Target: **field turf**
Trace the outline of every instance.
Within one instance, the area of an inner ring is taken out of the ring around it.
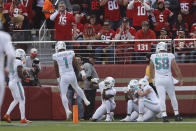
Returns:
[[[196,119],[194,118],[184,119],[184,121],[182,122],[175,122],[171,119],[170,123],[163,123],[159,120],[155,122],[135,123],[137,122],[118,122],[120,121],[116,120],[113,122],[107,123],[103,121],[101,122],[96,122],[96,123],[88,121],[80,121],[79,123],[75,124],[70,121],[33,121],[33,123],[29,124],[20,124],[19,121],[14,121],[10,124],[5,122],[4,121],[0,122],[0,131],[196,131]]]

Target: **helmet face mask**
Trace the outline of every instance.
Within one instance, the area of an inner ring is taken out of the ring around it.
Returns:
[[[62,41],[58,41],[55,46],[55,51],[58,52],[60,51],[58,50],[63,50],[61,49],[66,50],[66,44]]]
[[[163,42],[159,42],[156,47],[156,53],[159,53],[161,51],[167,51],[167,43]]]
[[[137,89],[138,87],[138,80],[134,79],[130,81],[128,87],[129,89],[133,88],[131,89]]]
[[[139,85],[138,83],[139,88],[143,89],[145,86],[149,85],[149,83],[147,79],[143,78],[139,80]]]
[[[109,88],[110,88],[114,87],[115,81],[113,77],[107,77],[106,79],[105,77],[104,84],[106,89]]]
[[[22,49],[17,49],[16,52],[16,58],[19,58],[23,61],[27,60],[26,59],[26,54],[24,50]]]

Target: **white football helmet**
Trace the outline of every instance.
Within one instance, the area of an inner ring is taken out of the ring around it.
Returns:
[[[143,89],[145,86],[149,85],[149,83],[147,79],[143,78],[141,80],[140,78],[138,85],[139,83],[139,87]]]
[[[61,49],[65,49],[66,51],[66,44],[62,41],[58,41],[55,46],[55,51],[57,52]]]
[[[156,53],[159,53],[161,50],[166,51],[167,51],[167,43],[163,42],[159,42],[156,47]]]
[[[16,49],[16,53],[15,51],[16,55],[15,54],[16,58],[19,58],[23,61],[25,61],[26,57],[26,54],[24,50],[22,49]]]
[[[112,77],[106,77],[104,80],[104,84],[106,89],[109,88],[110,88],[114,87],[115,83],[115,79]]]
[[[134,79],[133,79],[129,82],[128,87],[129,89],[133,87],[139,86],[138,85],[138,80]]]

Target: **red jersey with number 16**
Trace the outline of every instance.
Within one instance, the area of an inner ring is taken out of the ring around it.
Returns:
[[[58,40],[72,40],[72,30],[74,23],[75,25],[75,20],[73,14],[69,13],[70,12],[66,12],[64,13],[58,13],[58,14],[55,20],[55,30],[56,28],[55,35],[55,39]]]

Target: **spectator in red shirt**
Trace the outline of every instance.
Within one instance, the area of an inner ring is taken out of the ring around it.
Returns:
[[[35,12],[32,10],[33,6],[33,0],[20,0],[22,5],[24,5],[26,8],[28,16],[27,17],[30,24],[32,26],[34,21],[33,20],[35,16]]]
[[[13,1],[4,5],[4,9],[3,11],[5,18],[7,22],[11,22],[10,21],[14,23],[14,27],[16,27],[13,29],[23,29],[28,28],[27,23],[28,22],[27,19],[28,14],[27,13],[26,8],[25,6],[21,4],[19,0],[13,0]]]
[[[76,30],[76,26],[75,21],[73,14],[72,14],[67,11],[66,10],[66,6],[64,2],[65,1],[60,1],[58,4],[58,10],[55,12],[50,16],[50,20],[54,21],[55,25],[55,30],[56,28],[55,35],[55,39],[59,41],[66,40],[72,40],[72,28],[74,32]],[[70,49],[72,47],[71,43],[70,45]]]
[[[81,17],[82,17],[81,14],[78,13],[74,15],[76,23],[76,30],[74,33],[72,29],[73,36],[73,39],[76,40],[83,40],[83,37],[84,25],[80,23]],[[84,49],[80,46],[82,46],[82,43],[73,43],[74,47],[76,53],[80,53],[80,49]]]
[[[194,34],[195,29],[196,27],[196,23],[193,23],[191,27],[191,30],[189,35],[192,37]]]
[[[96,62],[97,64],[101,64],[101,63],[103,59],[101,58],[104,54],[104,56],[110,58],[107,61],[109,60],[109,62],[106,62],[110,64],[114,63],[114,46],[112,42],[102,42],[104,43],[99,43],[99,44],[95,49],[96,58]],[[111,40],[115,37],[115,33],[110,27],[109,21],[105,21],[103,27],[100,31],[97,36],[97,39],[104,40]]]
[[[165,8],[164,5],[164,0],[158,0],[158,3],[157,1],[158,8],[153,11],[153,13],[156,19],[156,23],[154,23],[154,28],[156,32],[156,35],[159,36],[159,31],[160,33],[161,28],[166,28],[168,31],[170,27],[169,25],[168,18],[173,16],[173,14],[170,10]]]
[[[136,56],[136,60],[140,60],[136,63],[145,63],[145,58],[146,54],[144,53],[140,53],[143,52],[148,52],[155,51],[151,49],[151,47],[155,48],[155,46],[151,45],[155,43],[156,42],[135,42],[134,47],[135,52],[137,57]],[[149,28],[149,22],[145,21],[143,22],[142,23],[142,29],[138,30],[136,34],[135,39],[156,39],[156,36],[154,31],[150,29]]]
[[[148,4],[145,0],[135,0],[131,1],[128,5],[127,9],[132,10],[133,26],[136,30],[142,29],[141,28],[141,23],[144,21],[148,21],[148,16],[147,11],[150,11],[151,7],[149,6],[149,2]]]
[[[89,23],[85,24],[85,27],[89,25],[93,26],[94,29],[96,34],[100,31],[101,27],[101,25],[99,24],[97,24],[97,19],[95,15],[91,15],[89,21]]]
[[[193,19],[194,15],[193,12],[194,14],[193,9],[194,0],[179,0],[180,6],[181,8],[180,12],[183,14],[186,21],[189,25],[193,23],[194,19],[194,17]]]
[[[183,14],[179,13],[177,17],[177,21],[176,22],[173,26],[173,30],[172,28],[173,32],[173,37],[175,38],[178,34],[178,30],[184,30],[187,35],[188,29],[188,25],[185,20]]]
[[[181,40],[183,41],[176,41],[175,44],[175,49],[177,62],[183,63],[187,62],[185,63],[189,62],[190,58],[189,59],[191,49],[190,46],[190,44],[191,46],[190,41],[185,41]],[[185,31],[183,30],[179,30],[178,33],[178,37],[177,35],[176,39],[185,39],[187,38],[185,34]]]
[[[83,38],[85,40],[96,40],[96,35],[94,27],[91,25],[89,24],[84,27]],[[83,55],[81,56],[85,57],[88,57],[88,55],[93,53],[94,55],[94,52],[95,46],[93,46],[97,44],[95,43],[91,43],[93,42],[89,43],[82,43],[83,45],[82,46],[83,50],[81,50],[81,51]]]
[[[88,16],[95,15],[96,15],[97,23],[102,24],[103,24],[103,19],[104,11],[102,7],[100,5],[100,0],[87,0],[88,7],[87,10],[88,15],[87,13]]]
[[[120,19],[121,17],[119,5],[119,0],[100,0],[100,7],[101,5],[104,9],[104,20],[108,20],[110,22],[111,28],[111,29],[115,30],[119,27],[121,23]]]
[[[120,43],[116,43],[116,55],[117,63],[122,64],[128,63],[132,63],[132,57],[130,56],[133,56],[133,43],[131,42],[118,42]],[[117,29],[115,37],[116,40],[130,40],[135,38],[136,30],[132,27],[129,26],[129,22],[128,17],[127,19],[126,17],[122,19],[122,23],[120,27],[120,28]]]
[[[159,35],[158,39],[169,39],[170,37],[170,36],[166,28],[162,28],[160,31],[160,35]]]

